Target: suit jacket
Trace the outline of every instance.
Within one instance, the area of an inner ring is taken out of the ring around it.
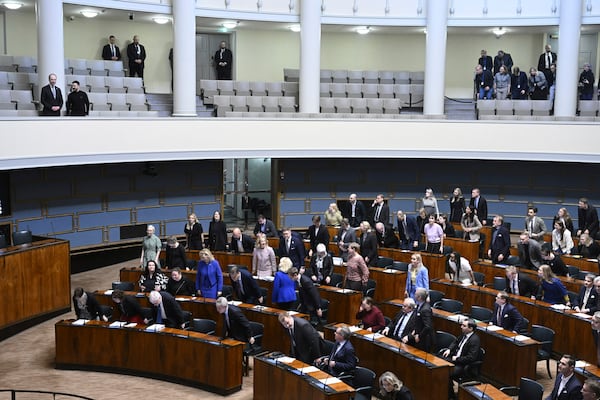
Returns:
[[[329,357],[330,361],[335,361],[335,366],[332,368],[327,368],[329,373],[332,375],[339,375],[345,372],[349,372],[354,370],[356,366],[356,359],[355,350],[353,346],[349,340],[346,340],[336,353],[336,349],[338,348],[338,343],[336,342],[332,351]]]
[[[493,232],[494,228],[492,231],[492,240],[490,243],[490,247],[492,259],[493,263],[498,263],[498,256],[501,254],[505,255],[503,261],[507,261],[506,260],[510,254],[510,235],[506,227],[500,225],[497,229],[496,239],[494,242]]]
[[[255,242],[254,241],[251,237],[247,235],[242,233],[241,238],[239,239],[235,239],[232,235],[230,245],[230,250],[237,254],[239,254],[238,242],[241,240],[243,249],[244,249],[244,253],[252,253],[253,251]]]
[[[406,215],[406,231],[405,233],[403,222],[397,219],[397,228],[399,236],[400,241],[403,248],[408,244],[411,249],[413,241],[420,241],[420,237],[421,237],[418,225],[416,219],[412,216]]]
[[[479,220],[483,223],[483,221],[487,220],[488,214],[487,202],[485,198],[481,196],[479,196],[479,198],[478,207],[475,207],[475,198],[471,198],[469,203],[469,207],[472,209],[476,209],[477,210],[477,214],[476,214]]]
[[[384,202],[381,209],[378,219],[375,219],[376,214],[377,210],[377,206],[372,206],[371,209],[371,217],[370,222],[373,228],[374,228],[377,222],[381,222],[387,225],[389,222],[389,206]]]
[[[599,227],[598,213],[594,206],[588,203],[588,210],[580,208],[578,210],[578,215],[579,229],[583,232],[589,229],[590,235],[593,239],[596,239],[596,235],[598,231]]]
[[[543,71],[545,74],[546,70],[549,70],[549,65],[547,69],[546,67],[546,52],[540,54],[538,61],[538,65],[537,67],[538,71]],[[557,54],[554,52],[550,52],[552,57],[551,58],[551,63],[556,63],[557,61]]]
[[[599,310],[599,305],[598,303],[600,299],[596,290],[594,286],[592,286],[591,291],[585,304],[583,302],[586,290],[585,286],[582,286],[576,299],[575,300],[576,304],[572,306],[577,306],[581,309],[587,309],[591,310],[586,314],[592,315]]]
[[[416,325],[416,320],[417,312],[413,311],[410,316],[408,321],[405,326],[404,330],[395,335],[395,332],[397,325],[405,314],[403,311],[400,311],[389,324],[387,327],[389,328],[387,336],[396,340],[402,340],[400,339],[408,335],[410,341],[410,336],[415,329]],[[413,344],[414,342],[414,336],[413,338]]]
[[[86,307],[91,317],[91,319],[95,319],[101,317],[102,315],[100,311],[100,306],[94,294],[90,292],[85,292],[87,295]],[[81,315],[82,309],[79,308],[78,303],[74,295],[72,299],[73,300],[74,308],[77,318],[82,318]]]
[[[318,291],[313,282],[308,276],[302,274],[298,283],[298,287],[300,304],[300,312],[307,313],[314,313],[317,309],[321,308],[321,299],[319,295]]]
[[[132,322],[133,318],[137,317],[139,321],[143,321],[143,312],[141,307],[137,299],[130,295],[125,295],[122,300],[118,305],[118,308],[121,314],[120,319],[122,321],[128,321]]]
[[[581,388],[582,390],[582,385],[574,373],[571,377],[567,382],[561,393],[558,393],[558,391],[562,377],[562,374],[558,373],[556,378],[553,389],[551,393],[545,400],[577,400],[582,399]]]
[[[195,283],[188,281],[183,275],[178,282],[169,277],[167,284],[167,292],[174,296],[192,296],[196,294]]]
[[[531,238],[539,242],[543,243],[544,239],[543,237],[547,229],[543,219],[537,216],[534,216],[531,218],[527,217],[525,219],[525,230],[529,232],[530,231],[530,235]],[[533,218],[533,229],[530,230],[531,224]]]
[[[239,285],[238,281],[231,281],[234,292],[235,297],[240,301],[251,304],[255,304],[261,296],[261,292],[257,283],[250,272],[244,269],[239,269],[241,279],[244,293],[242,295]]]
[[[163,319],[163,323],[167,327],[181,329],[181,326],[184,322],[184,316],[182,310],[180,306],[173,296],[169,293],[164,291],[159,292],[162,298],[162,302],[165,312],[166,316],[166,320]],[[159,308],[153,305],[153,318],[156,323],[157,320],[157,316]]]
[[[500,66],[505,65],[506,69],[507,67],[507,72],[508,72],[512,71],[513,63],[512,57],[509,53],[505,53],[503,57],[501,59],[499,56],[495,56],[494,59],[494,74],[498,73],[499,71]]]
[[[343,217],[348,219],[351,226],[354,227],[358,227],[362,221],[366,220],[366,211],[363,203],[357,200],[355,208],[355,215],[356,216],[352,217],[352,206],[349,200],[346,206],[343,211]]]
[[[360,253],[364,258],[369,257],[368,265],[373,266],[377,264],[378,256],[378,251],[376,234],[373,232],[369,232],[361,235],[359,239]]]
[[[112,60],[112,54],[110,44],[106,44],[103,48],[102,53],[102,58],[105,60]],[[120,50],[118,46],[114,45],[115,51],[115,55],[117,58],[117,60],[121,60],[121,55]]]
[[[311,225],[308,229],[308,235],[310,242],[310,247],[313,251],[316,251],[316,246],[320,243],[324,244],[327,249],[329,242],[329,235],[326,225],[320,224],[319,228],[317,233],[315,234],[316,229],[316,225]]]
[[[293,234],[291,237],[290,247],[289,252],[284,238],[280,238],[279,245],[279,249],[278,253],[279,257],[288,257],[291,259],[293,266],[299,269],[301,265],[304,265],[304,259],[305,255],[303,242],[295,236]]]
[[[265,219],[264,229],[258,222],[255,224],[254,231],[253,231],[255,235],[259,232],[261,231],[265,233],[267,237],[276,237],[277,235],[277,230],[274,224],[271,220]]]
[[[291,355],[299,360],[311,365],[321,355],[320,340],[320,336],[316,329],[307,320],[293,316],[294,324],[291,348]]]
[[[392,226],[384,223],[384,233],[382,234],[376,230],[376,234],[379,247],[390,248],[398,248],[400,244],[399,240],[394,231]]]
[[[497,304],[495,304],[494,311],[491,321],[495,326],[500,326],[504,329],[510,331],[519,332],[524,328],[524,321],[522,316],[519,312],[516,307],[509,303],[506,303],[503,308],[503,310],[500,321],[498,321],[498,311],[500,306]]]
[[[531,269],[537,270],[537,268],[545,262],[542,259],[541,248],[540,243],[533,239],[530,239],[528,243],[527,250],[524,244],[520,243],[517,244],[519,254],[520,264],[524,267]]]
[[[50,85],[45,85],[47,86],[42,87],[40,101],[43,106],[42,115],[49,116],[60,116],[60,109],[57,111],[52,111],[52,106],[59,106],[59,108],[62,108],[63,102],[63,98],[61,89],[55,85],[56,97],[53,96],[51,90]]]
[[[536,295],[537,291],[537,284],[530,278],[524,274],[517,273],[517,275],[519,294],[520,296],[531,297],[532,295]],[[506,293],[514,294],[508,278],[506,278]]]
[[[458,365],[466,366],[478,360],[480,347],[480,340],[479,336],[474,332],[469,338],[464,345],[460,356],[453,362]],[[458,352],[459,344],[462,339],[464,335],[460,335],[452,344],[449,349],[450,351],[450,356],[454,356]]]
[[[355,230],[351,227],[347,229],[346,233],[342,240],[343,231],[341,227],[339,230],[337,236],[337,240],[338,244],[342,242],[344,246],[344,250],[340,249],[340,254],[344,259],[345,260],[347,256],[348,244],[357,241],[356,234]]]
[[[322,264],[322,268],[321,273],[324,281],[325,277],[330,277],[333,271],[333,260],[331,256],[327,255],[323,258]],[[318,269],[317,264],[318,254],[314,253],[310,261],[308,273],[311,277],[313,275],[318,277]]]
[[[493,61],[491,56],[487,56],[483,57],[480,57],[478,60],[478,64],[481,65],[484,70],[492,71],[493,67]]]
[[[143,69],[144,65],[144,61],[146,58],[146,54],[144,45],[138,44],[140,49],[140,53],[138,56],[134,43],[130,43],[127,47],[127,55],[129,62],[130,66],[132,64],[138,59],[142,60],[142,63],[140,65]]]
[[[433,319],[431,305],[426,302],[419,306],[415,310],[416,315],[415,319],[414,330],[416,334],[409,334],[409,344],[410,344],[422,350],[429,352],[433,345],[434,340]],[[419,336],[419,344],[415,340],[415,336],[417,333]]]
[[[223,337],[229,337],[242,342],[248,342],[250,337],[252,337],[252,332],[249,321],[238,307],[229,304],[226,312],[229,319],[229,327],[227,324],[225,313],[223,315]]]

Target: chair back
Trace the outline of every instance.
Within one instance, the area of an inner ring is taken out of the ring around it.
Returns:
[[[452,334],[448,332],[442,331],[436,331],[435,338],[435,353],[439,353],[442,350],[449,348],[451,344],[455,342],[457,338]]]
[[[487,323],[491,321],[493,315],[493,311],[490,309],[484,307],[473,305],[471,308],[470,316],[474,319],[480,321],[485,322]]]
[[[31,243],[32,241],[32,235],[31,231],[27,230],[23,230],[21,231],[13,232],[12,237],[13,241],[13,245],[18,245]]]
[[[506,290],[506,279],[503,277],[494,277],[493,284],[493,289],[501,291]]]
[[[228,285],[223,285],[222,290],[222,296],[226,298],[228,301],[232,301],[233,297],[233,290],[232,286]]]
[[[377,261],[376,266],[380,268],[385,268],[389,266],[393,265],[394,261],[392,258],[380,256],[379,257]]]
[[[321,299],[321,312],[322,310],[321,322],[324,324],[328,323],[327,322],[328,314],[328,310],[330,302],[329,300],[322,298]]]
[[[523,328],[518,332],[519,334],[528,335],[529,331],[529,321],[527,318],[523,317]]]
[[[262,343],[264,332],[264,324],[258,322],[250,321],[250,326],[252,334],[256,342],[252,345],[253,349],[252,354],[255,354],[262,351]]]
[[[332,286],[336,287],[337,285],[342,283],[343,279],[344,278],[342,274],[338,273],[332,273],[331,276],[330,286]]]
[[[366,287],[364,291],[364,295],[369,297],[374,298],[376,285],[378,283],[373,279],[368,279]]]
[[[401,261],[394,261],[391,267],[392,268],[397,270],[406,272],[408,271],[409,263]]]
[[[115,290],[120,289],[118,290],[127,291],[133,291],[134,289],[134,284],[133,282],[121,281],[114,281],[116,282],[112,282],[112,289]]]
[[[511,255],[507,258],[506,263],[508,265],[515,265],[515,266],[519,264],[520,262],[519,256]]]
[[[354,371],[354,375],[351,386],[355,388],[356,392],[368,398],[371,396],[376,376],[375,372],[365,367],[357,366]]]
[[[444,297],[445,293],[437,290],[429,290],[428,295],[429,293],[430,303],[431,305],[435,305],[438,302]]]
[[[325,356],[326,355],[330,355],[333,350],[335,346],[335,342],[330,340],[325,339],[320,343],[322,344],[322,348],[321,355]]]
[[[460,301],[452,299],[442,298],[441,300],[436,303],[435,303],[433,307],[439,309],[449,312],[454,313],[461,313],[463,308],[463,303]]]
[[[6,238],[4,235],[0,235],[0,248],[4,248],[7,247],[7,243]]]
[[[569,277],[578,278],[580,269],[578,267],[570,265],[566,265],[568,272]]]
[[[531,328],[531,337],[535,340],[539,341],[541,344],[541,350],[545,351],[551,355],[552,353],[553,342],[555,334],[555,331],[549,328],[539,325],[534,324]]]
[[[520,377],[520,385],[518,395],[518,400],[541,400],[543,395],[543,386],[539,383],[534,380],[528,378]]]
[[[483,273],[474,271],[473,274],[476,282],[478,286],[483,286],[485,282],[485,274]]]
[[[215,335],[216,326],[216,322],[212,320],[208,319],[195,318],[191,321],[190,328],[191,331],[203,333],[211,335]]]

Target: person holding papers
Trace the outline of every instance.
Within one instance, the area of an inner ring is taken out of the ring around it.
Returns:
[[[503,329],[517,333],[523,330],[525,324],[522,316],[516,308],[508,302],[509,296],[505,291],[500,291],[497,295],[495,304],[494,313],[490,322],[492,324],[503,328]]]
[[[338,327],[335,331],[335,344],[333,347],[331,354],[319,358],[316,362],[317,366],[330,374],[336,376],[344,374],[352,374],[356,366],[357,360],[354,348],[349,340],[351,335],[351,330],[345,326],[343,327]]]
[[[152,291],[149,296],[149,300],[153,307],[153,322],[157,324],[161,324],[171,328],[184,328],[184,316],[180,306],[172,295],[165,291]],[[145,319],[144,321],[147,325],[151,320]]]

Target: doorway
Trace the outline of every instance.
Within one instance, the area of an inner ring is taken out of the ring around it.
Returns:
[[[233,38],[232,34],[226,33],[198,33],[196,36],[196,57],[197,79],[196,86],[197,94],[200,94],[199,83],[201,79],[208,80],[208,79],[212,80],[216,79],[216,72],[213,60],[215,52],[219,49],[220,42],[224,41],[228,43],[228,47],[234,54],[233,42]],[[235,53],[232,74],[233,79],[235,79]]]

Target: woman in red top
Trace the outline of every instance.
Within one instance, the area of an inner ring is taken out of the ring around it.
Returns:
[[[356,319],[362,320],[363,329],[373,332],[378,332],[386,326],[385,321],[383,314],[379,308],[373,304],[373,299],[370,297],[365,297],[362,301],[359,310],[356,315]]]

